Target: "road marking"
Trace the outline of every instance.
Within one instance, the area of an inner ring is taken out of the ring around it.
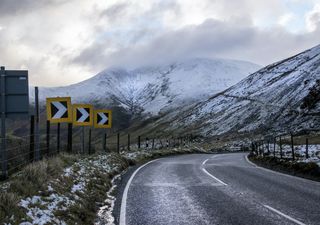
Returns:
[[[205,168],[202,168],[202,171],[206,173],[206,174],[214,179],[223,185],[227,186],[227,184],[222,181],[208,172]]]
[[[208,159],[207,158],[204,162],[203,160],[202,167],[202,171],[212,178],[219,182],[221,184],[227,186],[227,184],[222,181],[208,172],[203,166],[205,165],[208,160],[213,158],[216,157],[215,155],[214,157],[212,157]]]
[[[252,162],[248,159],[248,155],[246,155],[245,158],[247,162],[251,165],[255,167],[257,167],[257,165]]]
[[[305,223],[303,223],[283,213],[267,205],[263,205],[263,206],[276,213],[279,215],[280,215],[293,222],[299,225],[305,225]]]
[[[126,225],[126,208],[128,192],[130,185],[132,181],[135,176],[139,171],[141,169],[149,164],[158,160],[160,159],[155,159],[157,160],[153,160],[139,167],[131,176],[128,182],[127,183],[123,193],[121,204],[120,212],[120,216],[119,225]]]
[[[203,161],[202,166],[204,166],[209,159],[205,159],[207,160]]]

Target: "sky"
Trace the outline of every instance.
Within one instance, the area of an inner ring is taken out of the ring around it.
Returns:
[[[76,83],[89,78],[107,68],[113,67],[136,68],[141,66],[160,65],[195,57],[216,58],[225,58],[249,61],[264,66],[298,53],[314,46],[320,44],[320,0],[172,0],[0,0],[0,64],[9,69],[29,69],[29,80],[32,85],[45,86],[58,86]]]

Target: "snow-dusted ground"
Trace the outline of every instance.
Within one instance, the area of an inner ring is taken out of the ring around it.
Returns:
[[[304,145],[294,145],[294,150],[295,156],[298,162],[316,162],[320,167],[320,145],[308,145],[308,158],[306,158],[306,146]],[[282,145],[282,157],[291,159],[292,157],[292,147],[289,145]],[[275,146],[275,156],[280,159],[280,147],[277,143]],[[274,149],[274,145],[270,144],[269,148],[270,150],[270,154],[273,155]],[[268,145],[265,144],[263,148],[264,153],[267,153]]]
[[[115,171],[119,171],[120,165],[114,161],[112,155],[100,155],[90,159],[86,158],[82,159],[75,163],[70,167],[64,169],[64,173],[56,180],[50,182],[47,190],[48,196],[43,196],[37,195],[20,200],[20,206],[26,209],[26,221],[21,224],[28,225],[35,224],[39,225],[52,224],[66,224],[66,222],[55,216],[56,211],[68,213],[68,208],[73,205],[78,203],[75,201],[81,198],[81,193],[84,193],[90,180],[91,179],[95,179],[95,170],[100,170],[106,173],[111,173]],[[68,192],[60,193],[60,191],[55,189],[56,185],[63,183],[65,178],[71,178],[73,184]]]
[[[27,225],[38,224],[36,225],[55,224],[70,224],[70,220],[66,222],[64,218],[71,219],[60,215],[67,214],[72,207],[76,207],[84,201],[83,197],[87,194],[95,180],[97,180],[97,171],[102,174],[108,176],[123,172],[125,160],[121,159],[118,154],[103,154],[81,158],[71,166],[64,169],[61,175],[56,178],[49,181],[46,190],[39,190],[36,195],[27,197],[19,201],[18,205],[25,210],[25,217],[19,219],[19,224]],[[94,221],[96,225],[104,224],[113,225],[115,220],[112,215],[115,199],[113,193],[116,188],[115,181],[120,175],[113,177],[112,186],[110,190],[105,186],[107,195],[107,199],[101,199],[100,205],[102,205],[98,211],[96,221]],[[190,146],[185,146],[189,148],[170,148],[158,150],[144,149],[137,151],[133,149],[131,152],[122,152],[122,156],[130,160],[139,162],[141,159],[152,158],[154,154],[165,154],[182,152],[186,153],[191,152]],[[10,189],[10,181],[0,186],[0,190],[4,192]],[[12,215],[9,225],[18,223]]]

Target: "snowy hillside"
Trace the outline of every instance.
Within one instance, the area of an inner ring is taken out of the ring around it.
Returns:
[[[92,78],[77,84],[64,87],[52,88],[40,88],[40,101],[44,101],[46,97],[65,96],[71,96],[73,102],[78,103],[82,102],[86,103],[88,102],[106,105],[106,107],[113,105],[120,105],[134,113],[143,111],[147,113],[156,114],[161,111],[201,100],[204,100],[216,93],[220,92],[231,86],[258,69],[260,67],[249,62],[220,59],[205,59],[198,58],[170,64],[166,66],[138,68],[130,71],[123,69],[116,68],[103,71]]]
[[[302,130],[310,130],[319,128],[320,124],[319,112],[320,110],[320,45],[295,56],[268,66],[251,75],[225,91],[212,97],[208,100],[198,104],[191,109],[184,112],[180,112],[178,116],[173,114],[167,116],[158,121],[159,125],[164,122],[171,125],[167,130],[174,131],[191,130],[196,133],[198,132],[206,136],[211,136],[224,134],[228,133],[233,134],[252,132],[274,132],[278,133]]]

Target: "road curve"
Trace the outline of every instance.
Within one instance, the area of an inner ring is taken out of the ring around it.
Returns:
[[[173,225],[232,224],[261,225],[268,224],[272,225],[299,224],[320,224],[320,183],[315,182],[270,171],[256,166],[247,162],[244,153],[214,155],[196,154],[164,158],[151,162],[140,167],[133,173],[128,181],[122,195],[119,225],[145,225],[149,224],[156,225]]]

